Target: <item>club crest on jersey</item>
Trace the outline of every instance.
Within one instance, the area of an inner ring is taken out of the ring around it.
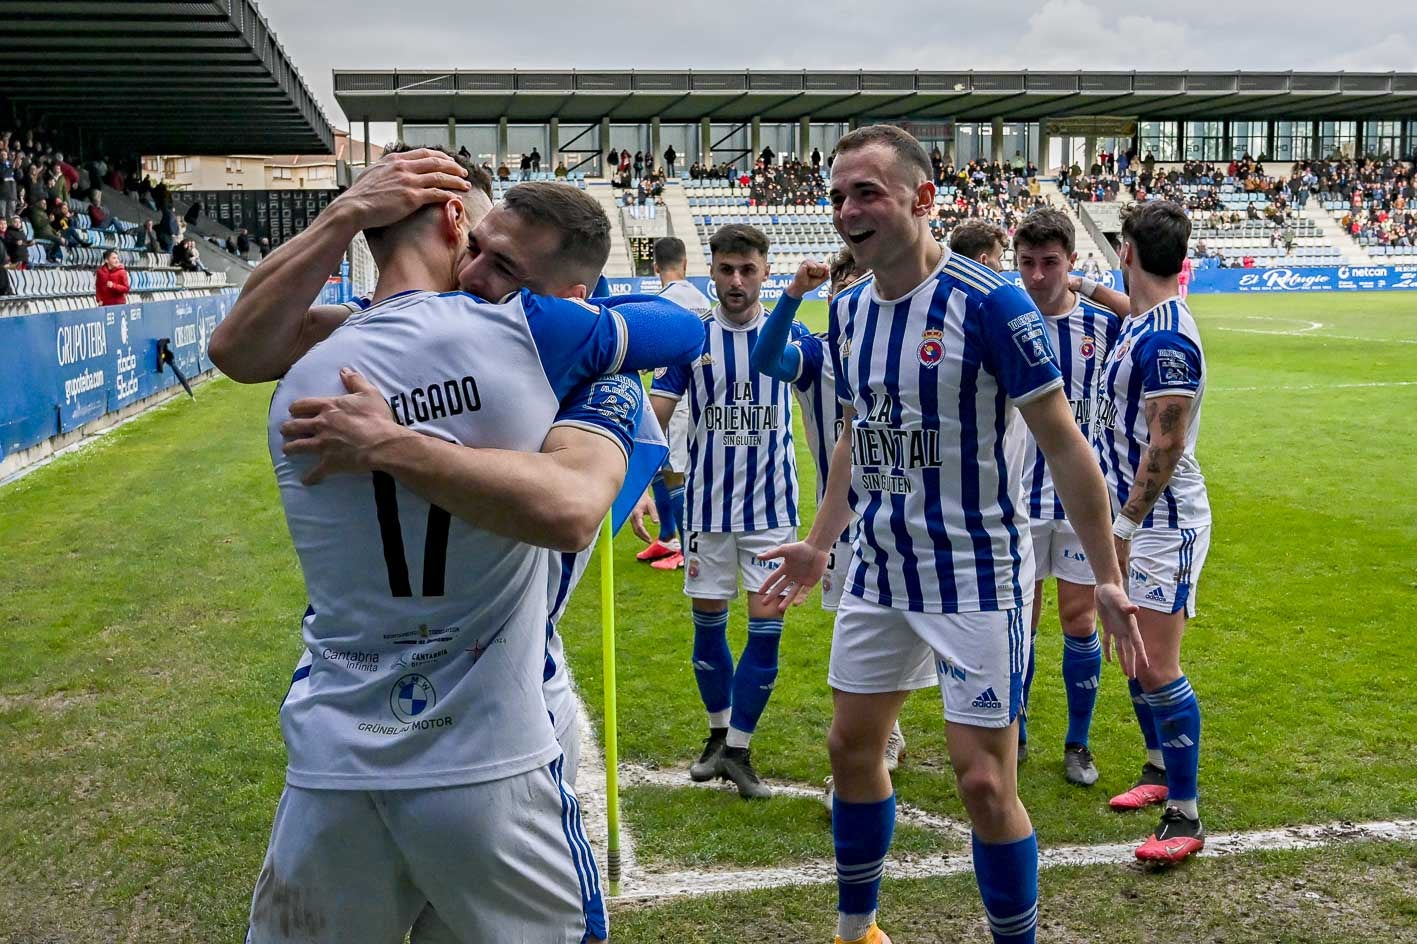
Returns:
[[[687,575],[692,579],[698,578],[700,571],[700,563],[698,559],[690,559],[687,566]]]
[[[695,363],[696,366],[709,366],[714,363],[714,359],[710,353],[704,353]]]
[[[851,339],[848,335],[840,340],[839,349],[839,356],[844,361],[850,356],[851,348]]]
[[[654,379],[661,379],[667,375],[668,371],[668,367],[661,367],[654,369],[653,374]]]
[[[1080,350],[1082,357],[1091,359],[1095,352],[1095,339],[1091,336],[1084,336],[1081,341]]]
[[[921,364],[928,368],[935,368],[944,357],[943,332],[936,329],[930,329],[922,332],[922,339],[917,349],[917,355]]]

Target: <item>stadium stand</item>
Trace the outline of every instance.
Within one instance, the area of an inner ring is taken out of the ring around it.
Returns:
[[[1294,173],[1305,181],[1323,207],[1349,236],[1372,257],[1417,257],[1417,170],[1410,162],[1364,159],[1360,160],[1312,162],[1296,165]]]
[[[95,273],[106,250],[114,249],[130,275],[132,300],[161,300],[206,294],[227,284],[226,274],[183,270],[171,265],[168,257],[141,244],[142,226],[107,209],[101,197],[96,205],[77,195],[93,193],[106,183],[119,191],[127,188],[128,173],[110,157],[71,165],[37,130],[0,131],[0,209],[6,210],[5,260],[11,294],[0,297],[0,316],[51,310],[76,310],[95,306]]]

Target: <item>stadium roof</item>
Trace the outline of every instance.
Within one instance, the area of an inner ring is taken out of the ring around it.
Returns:
[[[1126,116],[1160,120],[1188,118],[1320,119],[1417,117],[1417,73],[1199,72],[649,71],[334,71],[335,97],[350,120],[493,122],[504,116],[513,122],[542,122],[554,116],[565,122],[643,122],[657,116],[666,121],[744,121],[755,116],[771,121],[793,121],[809,115],[813,121],[845,121],[852,118],[991,120],[1021,121],[1072,116]]]
[[[250,0],[199,0],[195,2],[152,2],[148,0],[6,0],[0,20],[0,95],[32,118],[43,118],[50,127],[69,127],[100,140],[105,149],[153,153],[220,154],[239,152],[330,153],[335,146],[330,125],[271,29]]]

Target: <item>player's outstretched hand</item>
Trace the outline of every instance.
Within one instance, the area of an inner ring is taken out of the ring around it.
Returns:
[[[657,525],[659,520],[656,508],[649,492],[646,492],[640,499],[630,516],[630,524],[635,535],[647,545],[652,543],[654,539],[644,523],[646,516]]]
[[[779,546],[757,556],[760,561],[781,560],[781,564],[764,582],[759,591],[764,600],[777,600],[779,612],[786,612],[789,606],[802,604],[810,591],[820,580],[825,571],[829,554],[804,541]]]
[[[830,275],[830,269],[825,263],[807,258],[800,265],[786,291],[791,297],[801,299],[828,281]]]
[[[349,368],[341,368],[340,376],[348,392],[346,396],[299,399],[290,406],[291,418],[282,423],[280,431],[285,440],[282,450],[286,455],[310,454],[317,457],[318,463],[301,479],[305,485],[316,485],[332,474],[369,472],[370,468],[367,457],[373,447],[406,432],[394,419],[390,408],[378,390],[361,375]]]
[[[1104,654],[1110,663],[1115,644],[1118,660],[1127,678],[1136,678],[1139,668],[1149,664],[1135,615],[1139,608],[1130,601],[1124,589],[1116,583],[1099,583],[1095,589],[1095,604],[1102,625]]]
[[[353,215],[353,221],[360,229],[391,225],[430,203],[446,203],[471,189],[464,169],[449,155],[430,149],[417,149],[390,155],[369,166],[332,205],[340,204]]]

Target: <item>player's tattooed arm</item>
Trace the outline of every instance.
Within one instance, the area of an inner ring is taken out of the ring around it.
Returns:
[[[1142,522],[1151,511],[1170,479],[1184,452],[1189,414],[1189,398],[1181,396],[1157,396],[1146,401],[1145,411],[1150,439],[1138,467],[1137,476],[1122,514],[1131,521]]]

